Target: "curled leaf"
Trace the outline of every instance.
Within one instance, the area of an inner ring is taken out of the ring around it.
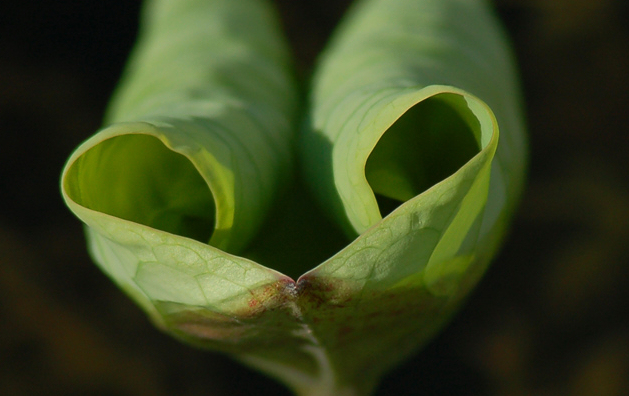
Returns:
[[[62,192],[68,206],[87,226],[89,248],[97,264],[148,313],[158,327],[191,344],[223,351],[275,377],[301,395],[355,395],[372,393],[383,373],[423,345],[442,328],[481,277],[502,240],[522,188],[526,151],[516,75],[504,36],[486,2],[466,0],[361,0],[352,7],[319,61],[312,82],[302,130],[296,133],[297,97],[290,70],[288,52],[268,3],[261,0],[148,0],[141,35],[124,78],[110,108],[106,127],[73,152],[62,175]],[[303,168],[297,182],[283,194],[287,180]]]

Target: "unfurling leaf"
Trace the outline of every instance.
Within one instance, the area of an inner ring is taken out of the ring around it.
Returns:
[[[289,52],[272,9],[264,0],[147,0],[140,37],[120,86],[111,103],[105,126],[71,155],[62,175],[62,192],[68,206],[86,225],[90,251],[97,264],[165,331],[192,344],[223,351],[275,377],[301,395],[370,395],[385,372],[423,345],[442,328],[480,278],[499,247],[522,190],[526,151],[517,80],[504,36],[485,0],[359,0],[350,10],[318,62],[303,110],[292,75]]]

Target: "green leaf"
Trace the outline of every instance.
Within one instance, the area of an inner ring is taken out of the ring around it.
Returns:
[[[63,189],[69,201],[99,212],[205,242],[227,251],[240,251],[253,237],[263,221],[274,198],[290,178],[293,165],[297,95],[290,71],[288,49],[278,30],[275,16],[266,3],[255,0],[227,1],[184,0],[147,2],[139,40],[106,117],[106,127],[76,150],[64,171]]]
[[[356,3],[323,55],[313,79],[308,126],[302,135],[301,154],[310,188],[330,217],[351,237],[359,237],[339,253],[299,279],[314,284],[315,309],[307,305],[304,311],[314,334],[321,334],[339,378],[348,383],[359,383],[366,378],[380,378],[386,370],[430,339],[445,323],[480,278],[503,237],[522,188],[526,149],[519,94],[513,64],[499,27],[485,2],[454,0],[367,0]]]
[[[107,126],[79,147],[71,156],[62,174],[62,192],[67,205],[86,225],[90,252],[99,266],[165,331],[189,343],[227,353],[275,377],[301,395],[359,395],[372,393],[383,374],[431,339],[444,326],[481,277],[503,239],[523,186],[526,150],[517,79],[504,36],[486,2],[466,0],[358,0],[332,38],[316,67],[300,136],[296,135],[297,95],[291,75],[288,51],[268,2],[260,0],[147,0],[139,41],[107,114]],[[290,177],[298,172],[297,155],[302,169],[296,182],[288,187]]]

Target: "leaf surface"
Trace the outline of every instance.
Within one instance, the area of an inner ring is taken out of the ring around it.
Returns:
[[[226,352],[276,377],[301,395],[355,395],[371,393],[384,373],[427,342],[442,328],[485,271],[500,244],[522,188],[526,149],[517,80],[504,36],[486,1],[462,0],[357,0],[322,55],[312,80],[304,126],[296,135],[297,95],[290,68],[288,50],[268,2],[259,0],[155,0],[146,2],[140,38],[106,116],[106,126],[72,153],[62,175],[62,192],[67,205],[85,223],[90,251],[97,264],[148,313],[158,327],[189,343]],[[289,187],[292,175],[300,177]]]

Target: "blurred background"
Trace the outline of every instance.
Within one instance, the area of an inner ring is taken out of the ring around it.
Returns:
[[[504,249],[458,316],[430,346],[385,377],[377,395],[527,395],[616,396],[629,395],[629,188],[629,3],[622,0],[495,0],[497,10],[511,36],[520,65],[530,129],[531,163],[528,189]],[[87,255],[81,225],[63,205],[57,184],[64,161],[80,142],[98,129],[102,113],[134,41],[139,7],[138,1],[63,1],[2,2],[0,6],[0,395],[290,395],[283,387],[223,356],[187,347],[156,331],[139,310],[95,267]],[[350,0],[276,0],[298,59],[299,74],[305,79],[317,54]]]

